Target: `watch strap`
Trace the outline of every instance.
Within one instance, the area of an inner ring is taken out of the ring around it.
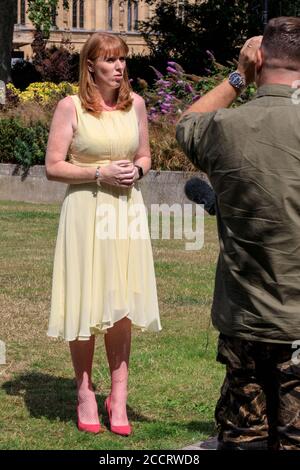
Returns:
[[[138,177],[139,181],[144,175],[143,168],[140,166],[135,164],[134,166],[138,169],[139,179]]]

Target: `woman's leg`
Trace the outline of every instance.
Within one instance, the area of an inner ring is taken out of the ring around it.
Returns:
[[[128,425],[128,421],[126,408],[128,376],[128,370],[131,341],[131,322],[128,318],[124,318],[115,323],[113,327],[108,329],[105,335],[105,345],[110,369],[111,379],[111,398],[112,424],[115,426],[124,426]]]
[[[88,340],[81,341],[77,340],[69,342],[72,360],[74,368],[77,385],[78,401],[78,415],[80,422],[88,424],[98,424],[99,420],[97,404],[92,384],[92,364],[94,352],[95,341],[95,337],[94,335]]]

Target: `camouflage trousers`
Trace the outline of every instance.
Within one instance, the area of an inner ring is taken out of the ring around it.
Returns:
[[[221,391],[221,395],[216,407],[215,416],[219,434],[219,450],[244,450],[248,449],[275,450],[300,450],[300,365],[294,364],[292,360],[293,349],[290,344],[268,343],[242,340],[221,334],[219,338],[217,360],[226,366],[226,375]]]

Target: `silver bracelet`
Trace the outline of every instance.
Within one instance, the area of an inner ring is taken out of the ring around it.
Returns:
[[[100,167],[99,165],[96,169],[95,176],[96,182],[99,187],[101,186],[100,177],[101,173],[100,172]]]

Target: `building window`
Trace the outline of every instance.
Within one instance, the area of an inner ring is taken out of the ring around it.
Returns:
[[[84,28],[84,0],[80,0],[79,7],[79,26],[80,28]]]
[[[132,1],[130,0],[128,0],[128,12],[127,17],[128,21],[127,30],[130,31],[131,31],[132,27]]]
[[[20,24],[25,25],[26,19],[26,0],[21,0],[20,7]]]
[[[56,7],[54,6],[52,6],[51,11],[51,21],[52,27],[56,27],[56,18],[57,14]]]
[[[111,30],[113,29],[113,0],[108,0],[108,29]]]
[[[138,1],[136,0],[134,2],[134,30],[137,31],[138,29]]]
[[[78,4],[77,0],[73,0],[72,5],[72,26],[73,28],[77,28],[77,11],[78,7],[77,2]]]

